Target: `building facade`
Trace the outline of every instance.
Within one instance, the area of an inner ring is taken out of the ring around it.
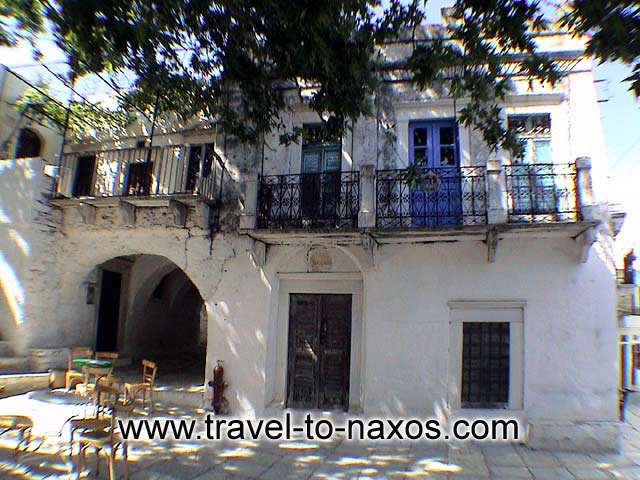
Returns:
[[[5,301],[2,335],[23,352],[33,348],[91,345],[135,357],[202,349],[206,381],[218,359],[224,361],[229,410],[238,415],[276,414],[286,408],[335,410],[370,415],[507,416],[519,419],[528,431],[527,443],[546,448],[616,449],[618,434],[617,411],[615,287],[607,210],[599,198],[604,160],[594,79],[581,42],[560,34],[539,38],[544,49],[566,67],[564,78],[555,86],[532,84],[513,73],[513,94],[506,99],[504,122],[517,129],[525,153],[516,159],[506,151],[490,152],[479,134],[455,120],[460,104],[436,89],[420,91],[396,78],[383,82],[375,118],[361,118],[340,138],[327,138],[318,127],[319,118],[293,96],[287,123],[309,131],[302,144],[279,145],[277,131],[258,145],[242,144],[205,121],[186,125],[162,124],[150,145],[142,124],[132,127],[131,137],[68,145],[61,159],[29,160],[32,177],[6,166],[1,177],[5,225],[17,231],[7,235],[3,281]],[[29,201],[16,205],[11,187],[20,175],[49,184],[53,192],[38,212],[25,212]],[[58,168],[56,178],[47,179],[39,166],[47,161]],[[388,57],[403,55],[403,47],[388,46]]]

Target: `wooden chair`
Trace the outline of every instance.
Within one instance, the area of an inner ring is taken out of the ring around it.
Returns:
[[[84,371],[76,370],[73,364],[73,360],[77,358],[92,358],[94,353],[93,350],[87,347],[70,347],[68,354],[68,367],[65,376],[65,386],[66,390],[70,390],[74,385],[80,383],[84,380],[85,376]]]
[[[107,458],[109,474],[108,480],[116,480],[116,458],[119,449],[124,461],[124,479],[128,480],[128,446],[118,430],[117,417],[120,411],[117,407],[113,407],[108,418],[103,418],[96,422],[91,427],[91,419],[80,429],[77,439],[79,446],[79,450],[77,470],[77,478],[80,479],[85,461],[86,450],[90,448],[94,449],[97,456],[97,469],[96,476],[99,476],[100,454],[105,454]]]
[[[119,358],[119,354],[118,352],[96,351],[95,354],[95,359],[98,359],[111,360],[115,365],[115,361]]]
[[[108,360],[112,361],[114,368],[119,356],[119,352],[95,352],[95,359],[101,359]],[[122,385],[123,383],[121,379],[114,375],[112,370],[108,377],[104,378],[103,382],[108,385]]]
[[[28,450],[31,440],[31,432],[33,428],[33,420],[29,417],[18,415],[0,415],[0,435],[4,434],[10,431],[18,431],[18,442],[16,445],[15,451],[16,457],[20,452],[20,446],[24,445],[23,452]]]
[[[147,401],[147,392],[151,412],[153,409],[153,392],[156,374],[157,374],[157,366],[154,362],[147,360],[142,360],[143,372],[141,383],[125,383],[124,386],[125,395],[129,402],[133,403],[141,392],[142,394],[143,408]]]
[[[109,379],[113,371],[113,367],[106,368],[104,367],[92,367],[86,366],[83,367],[84,379],[83,383],[77,385],[76,389],[83,395],[89,396],[90,395],[95,394],[97,384],[108,385],[109,383]],[[94,398],[95,402],[98,403],[97,398]]]

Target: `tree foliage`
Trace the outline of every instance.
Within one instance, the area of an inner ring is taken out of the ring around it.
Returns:
[[[379,47],[389,40],[414,40],[424,17],[425,2],[392,0],[382,3],[377,0],[260,0],[178,0],[172,1],[134,0],[51,0],[41,12],[51,25],[58,45],[73,59],[79,73],[132,71],[136,79],[130,99],[143,109],[158,104],[161,111],[178,113],[186,118],[198,113],[216,119],[221,127],[243,139],[255,141],[268,131],[285,128],[282,113],[289,107],[287,93],[311,87],[308,105],[324,119],[328,130],[342,131],[349,121],[374,112],[373,106],[381,85],[390,72],[403,71],[420,89],[443,84],[452,97],[466,100],[459,112],[460,122],[480,130],[489,146],[519,149],[512,132],[506,131],[500,119],[501,104],[510,87],[504,72],[506,58],[519,54],[518,70],[532,79],[554,83],[560,75],[553,61],[539,52],[533,36],[550,28],[537,0],[456,0],[450,12],[453,20],[445,29],[416,44],[408,57],[391,62]],[[634,92],[640,95],[640,10],[637,0],[572,0],[560,19],[563,26],[577,34],[591,34],[587,52],[600,60],[619,60],[634,65],[635,71],[628,79]],[[281,140],[294,140],[301,132],[288,130]],[[42,21],[21,24],[36,33]]]
[[[133,120],[133,116],[123,108],[109,111],[88,101],[74,102],[69,106],[55,99],[46,85],[39,85],[35,88],[28,88],[18,100],[16,106],[18,111],[27,115],[40,117],[56,126],[62,131],[66,129],[67,135],[72,138],[79,139],[100,135],[116,135],[124,133],[124,128]]]
[[[30,39],[34,33],[38,33],[42,30],[44,17],[43,16],[43,4],[38,0],[2,0],[0,3],[0,46],[14,46],[20,40],[24,38]]]

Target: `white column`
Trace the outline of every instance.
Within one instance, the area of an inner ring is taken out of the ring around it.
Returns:
[[[493,156],[487,162],[486,170],[487,216],[488,224],[501,224],[507,222],[507,198],[506,183],[504,173],[502,166],[501,156]]]
[[[375,227],[375,166],[371,164],[365,164],[360,167],[360,205],[358,219],[358,224],[359,228],[370,228]]]
[[[244,207],[240,219],[240,229],[255,229],[257,221],[258,182],[257,176],[246,180],[244,185],[246,185]]]
[[[582,219],[586,221],[597,220],[597,206],[595,202],[592,188],[591,165],[591,157],[580,157],[576,159],[576,188],[577,202]]]

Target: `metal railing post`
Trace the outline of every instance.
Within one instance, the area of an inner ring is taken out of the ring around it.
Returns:
[[[253,177],[246,180],[245,198],[244,203],[243,210],[240,217],[240,229],[256,229],[259,180],[259,177]]]
[[[358,228],[370,228],[375,227],[376,220],[375,215],[375,166],[372,164],[367,164],[360,167],[359,185],[360,191],[360,202],[358,216]]]
[[[576,159],[576,200],[579,213],[582,220],[591,221],[597,219],[597,206],[594,200],[591,171],[591,157],[580,157]]]
[[[501,159],[498,156],[487,160],[486,176],[487,212],[487,224],[499,224],[506,223],[508,219],[507,193],[505,177]]]

